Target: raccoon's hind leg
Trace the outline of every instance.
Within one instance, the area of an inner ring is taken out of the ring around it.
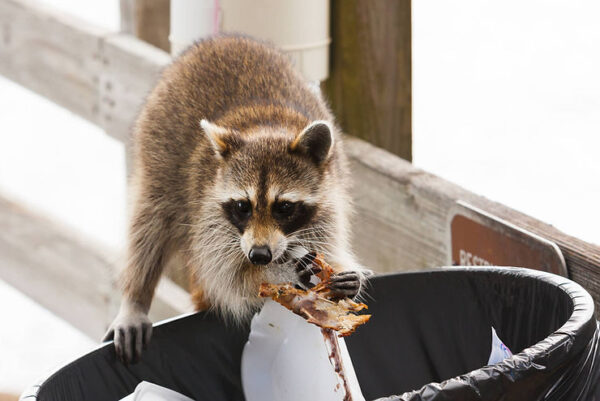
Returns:
[[[187,265],[189,273],[190,281],[190,288],[191,298],[195,311],[205,311],[211,308],[211,304],[207,298],[205,292],[201,283],[194,271],[191,265],[188,263]]]
[[[211,305],[207,299],[205,295],[204,291],[201,287],[197,286],[192,289],[191,296],[192,301],[194,308],[196,312],[209,310]]]

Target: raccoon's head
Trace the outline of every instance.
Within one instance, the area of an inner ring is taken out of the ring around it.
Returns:
[[[315,121],[299,132],[289,132],[289,129],[278,127],[258,127],[248,132],[236,132],[202,120],[201,126],[209,138],[215,154],[219,161],[219,169],[213,198],[219,205],[222,216],[236,233],[239,240],[239,248],[249,263],[255,266],[262,266],[282,263],[291,256],[295,246],[314,246],[313,242],[325,242],[323,236],[326,224],[331,220],[327,213],[328,188],[324,187],[323,182],[332,171],[326,167],[332,158],[334,138],[331,124],[324,121]]]
[[[207,297],[215,308],[227,312],[226,316],[245,317],[263,302],[257,298],[258,288],[262,282],[280,283],[298,280],[293,263],[308,250],[328,255],[344,237],[342,213],[345,202],[338,202],[343,193],[338,178],[339,155],[334,150],[334,136],[331,124],[324,121],[315,121],[296,131],[283,127],[255,127],[243,132],[238,132],[203,121],[201,125],[210,142],[210,152],[206,152],[206,146],[200,153],[205,157],[210,157],[210,162],[200,164],[212,168],[204,173],[214,177],[213,187],[203,189],[194,227],[192,248],[197,266],[197,276]]]

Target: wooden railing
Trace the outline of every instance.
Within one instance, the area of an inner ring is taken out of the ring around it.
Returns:
[[[107,134],[127,144],[131,125],[144,99],[156,80],[160,71],[171,59],[168,54],[127,34],[104,31],[30,1],[20,0],[0,0],[0,73],[68,109],[104,129]],[[356,138],[346,137],[346,143],[354,178],[353,194],[356,211],[354,218],[354,246],[360,260],[367,266],[379,272],[419,269],[447,264],[450,249],[449,216],[457,201],[465,201],[501,219],[556,243],[564,256],[570,277],[586,288],[600,306],[600,248],[565,234],[540,221],[482,197],[417,168],[396,156]],[[113,316],[116,296],[113,271],[116,257],[106,254],[45,221],[5,201],[0,201],[0,277],[34,298],[90,335],[99,336]],[[153,307],[160,317],[184,310],[180,295],[166,280]]]

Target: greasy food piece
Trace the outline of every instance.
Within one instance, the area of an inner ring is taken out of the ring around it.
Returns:
[[[323,282],[326,282],[330,277],[330,276],[334,274],[333,268],[327,263],[325,261],[322,255],[320,254],[315,254],[317,255],[313,258],[312,263],[316,265],[320,268],[321,271],[316,274],[319,279]]]
[[[365,304],[355,302],[348,298],[332,299],[333,295],[328,286],[333,270],[318,254],[313,261],[321,270],[317,275],[322,281],[309,290],[299,289],[288,283],[279,285],[264,283],[260,286],[259,297],[269,297],[310,322],[323,328],[337,331],[340,336],[347,336],[353,333],[357,327],[365,323],[370,319],[371,315],[356,315],[352,313],[368,308]]]
[[[338,301],[334,301],[324,298],[322,293],[311,290],[296,289],[290,284],[275,285],[273,284],[263,283],[260,288],[259,296],[264,297],[270,297],[277,302],[304,318],[309,322],[317,325],[323,328],[331,329],[337,331],[340,336],[346,336],[352,334],[357,327],[369,321],[370,315],[355,315],[350,312],[356,312],[366,308],[366,305],[357,303],[349,299],[342,299]]]

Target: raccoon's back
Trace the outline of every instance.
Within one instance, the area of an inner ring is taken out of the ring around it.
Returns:
[[[256,108],[265,111],[265,106],[293,110],[299,114],[302,123],[320,119],[330,119],[331,115],[323,101],[309,87],[305,81],[281,52],[266,44],[246,37],[236,36],[219,36],[203,40],[193,45],[164,70],[156,87],[149,96],[137,122],[136,131],[136,142],[145,142],[152,147],[148,151],[163,151],[170,149],[182,156],[201,140],[199,122],[202,118],[214,121],[240,108]],[[263,116],[265,120],[252,123],[274,124],[269,119],[277,118],[277,113]],[[241,125],[245,120],[241,119],[236,122]],[[230,128],[241,129],[245,127],[233,126]]]
[[[161,86],[164,104],[183,117],[189,112],[195,124],[201,117],[213,121],[217,120],[225,114],[239,107],[267,105],[282,106],[296,110],[312,120],[328,117],[326,108],[283,54],[268,45],[249,38],[236,36],[222,36],[201,41],[193,45],[170,66],[165,71],[161,80]]]

